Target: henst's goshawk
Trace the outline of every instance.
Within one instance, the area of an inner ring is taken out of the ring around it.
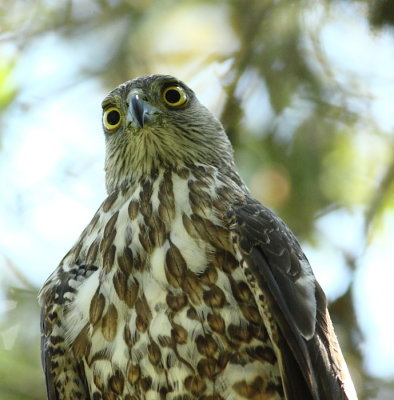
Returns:
[[[150,75],[129,81],[114,89],[103,101],[103,126],[106,143],[106,184],[108,195],[76,243],[44,285],[40,293],[42,309],[42,356],[49,400],[186,400],[190,399],[211,400],[253,399],[258,400],[356,399],[356,395],[330,320],[325,297],[297,240],[282,220],[252,197],[235,169],[232,148],[221,124],[197,99],[192,90],[172,76]]]

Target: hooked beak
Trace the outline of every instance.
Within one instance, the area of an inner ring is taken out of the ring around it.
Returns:
[[[155,117],[159,114],[159,110],[144,100],[140,93],[132,93],[130,97],[129,107],[128,112],[127,118],[127,122],[138,128],[142,128],[150,123],[155,120]]]

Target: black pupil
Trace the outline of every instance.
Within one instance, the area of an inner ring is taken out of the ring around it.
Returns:
[[[109,125],[115,125],[119,122],[120,118],[120,115],[118,111],[114,110],[111,110],[107,115],[107,121]]]
[[[181,98],[181,95],[178,90],[172,89],[171,89],[166,92],[165,97],[168,103],[173,104],[177,103]]]

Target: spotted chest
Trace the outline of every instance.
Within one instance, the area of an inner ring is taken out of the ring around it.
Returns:
[[[65,306],[66,341],[83,364],[92,399],[165,399],[169,400],[193,398],[210,399],[281,399],[283,395],[276,358],[252,294],[238,261],[234,256],[229,233],[222,219],[229,207],[239,194],[234,183],[225,179],[214,168],[200,168],[165,171],[112,193],[103,204],[75,247],[63,262],[63,270],[89,267],[91,272],[85,279],[67,282],[72,289]]]

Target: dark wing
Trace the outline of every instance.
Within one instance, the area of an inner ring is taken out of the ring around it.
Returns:
[[[48,400],[72,400],[76,399],[85,400],[90,400],[89,392],[82,362],[77,360],[74,354],[66,345],[65,339],[66,335],[63,325],[63,309],[62,304],[59,304],[59,288],[44,286],[40,295],[40,302],[42,306],[41,319],[41,356],[46,382]]]
[[[255,200],[247,199],[247,204],[235,207],[230,213],[231,229],[235,239],[235,248],[245,262],[246,273],[262,313],[278,327],[278,334],[271,338],[277,349],[285,393],[288,400],[311,399],[316,400],[357,399],[354,388],[336,338],[327,309],[325,296],[314,276],[308,261],[294,235],[281,219],[268,209]]]

